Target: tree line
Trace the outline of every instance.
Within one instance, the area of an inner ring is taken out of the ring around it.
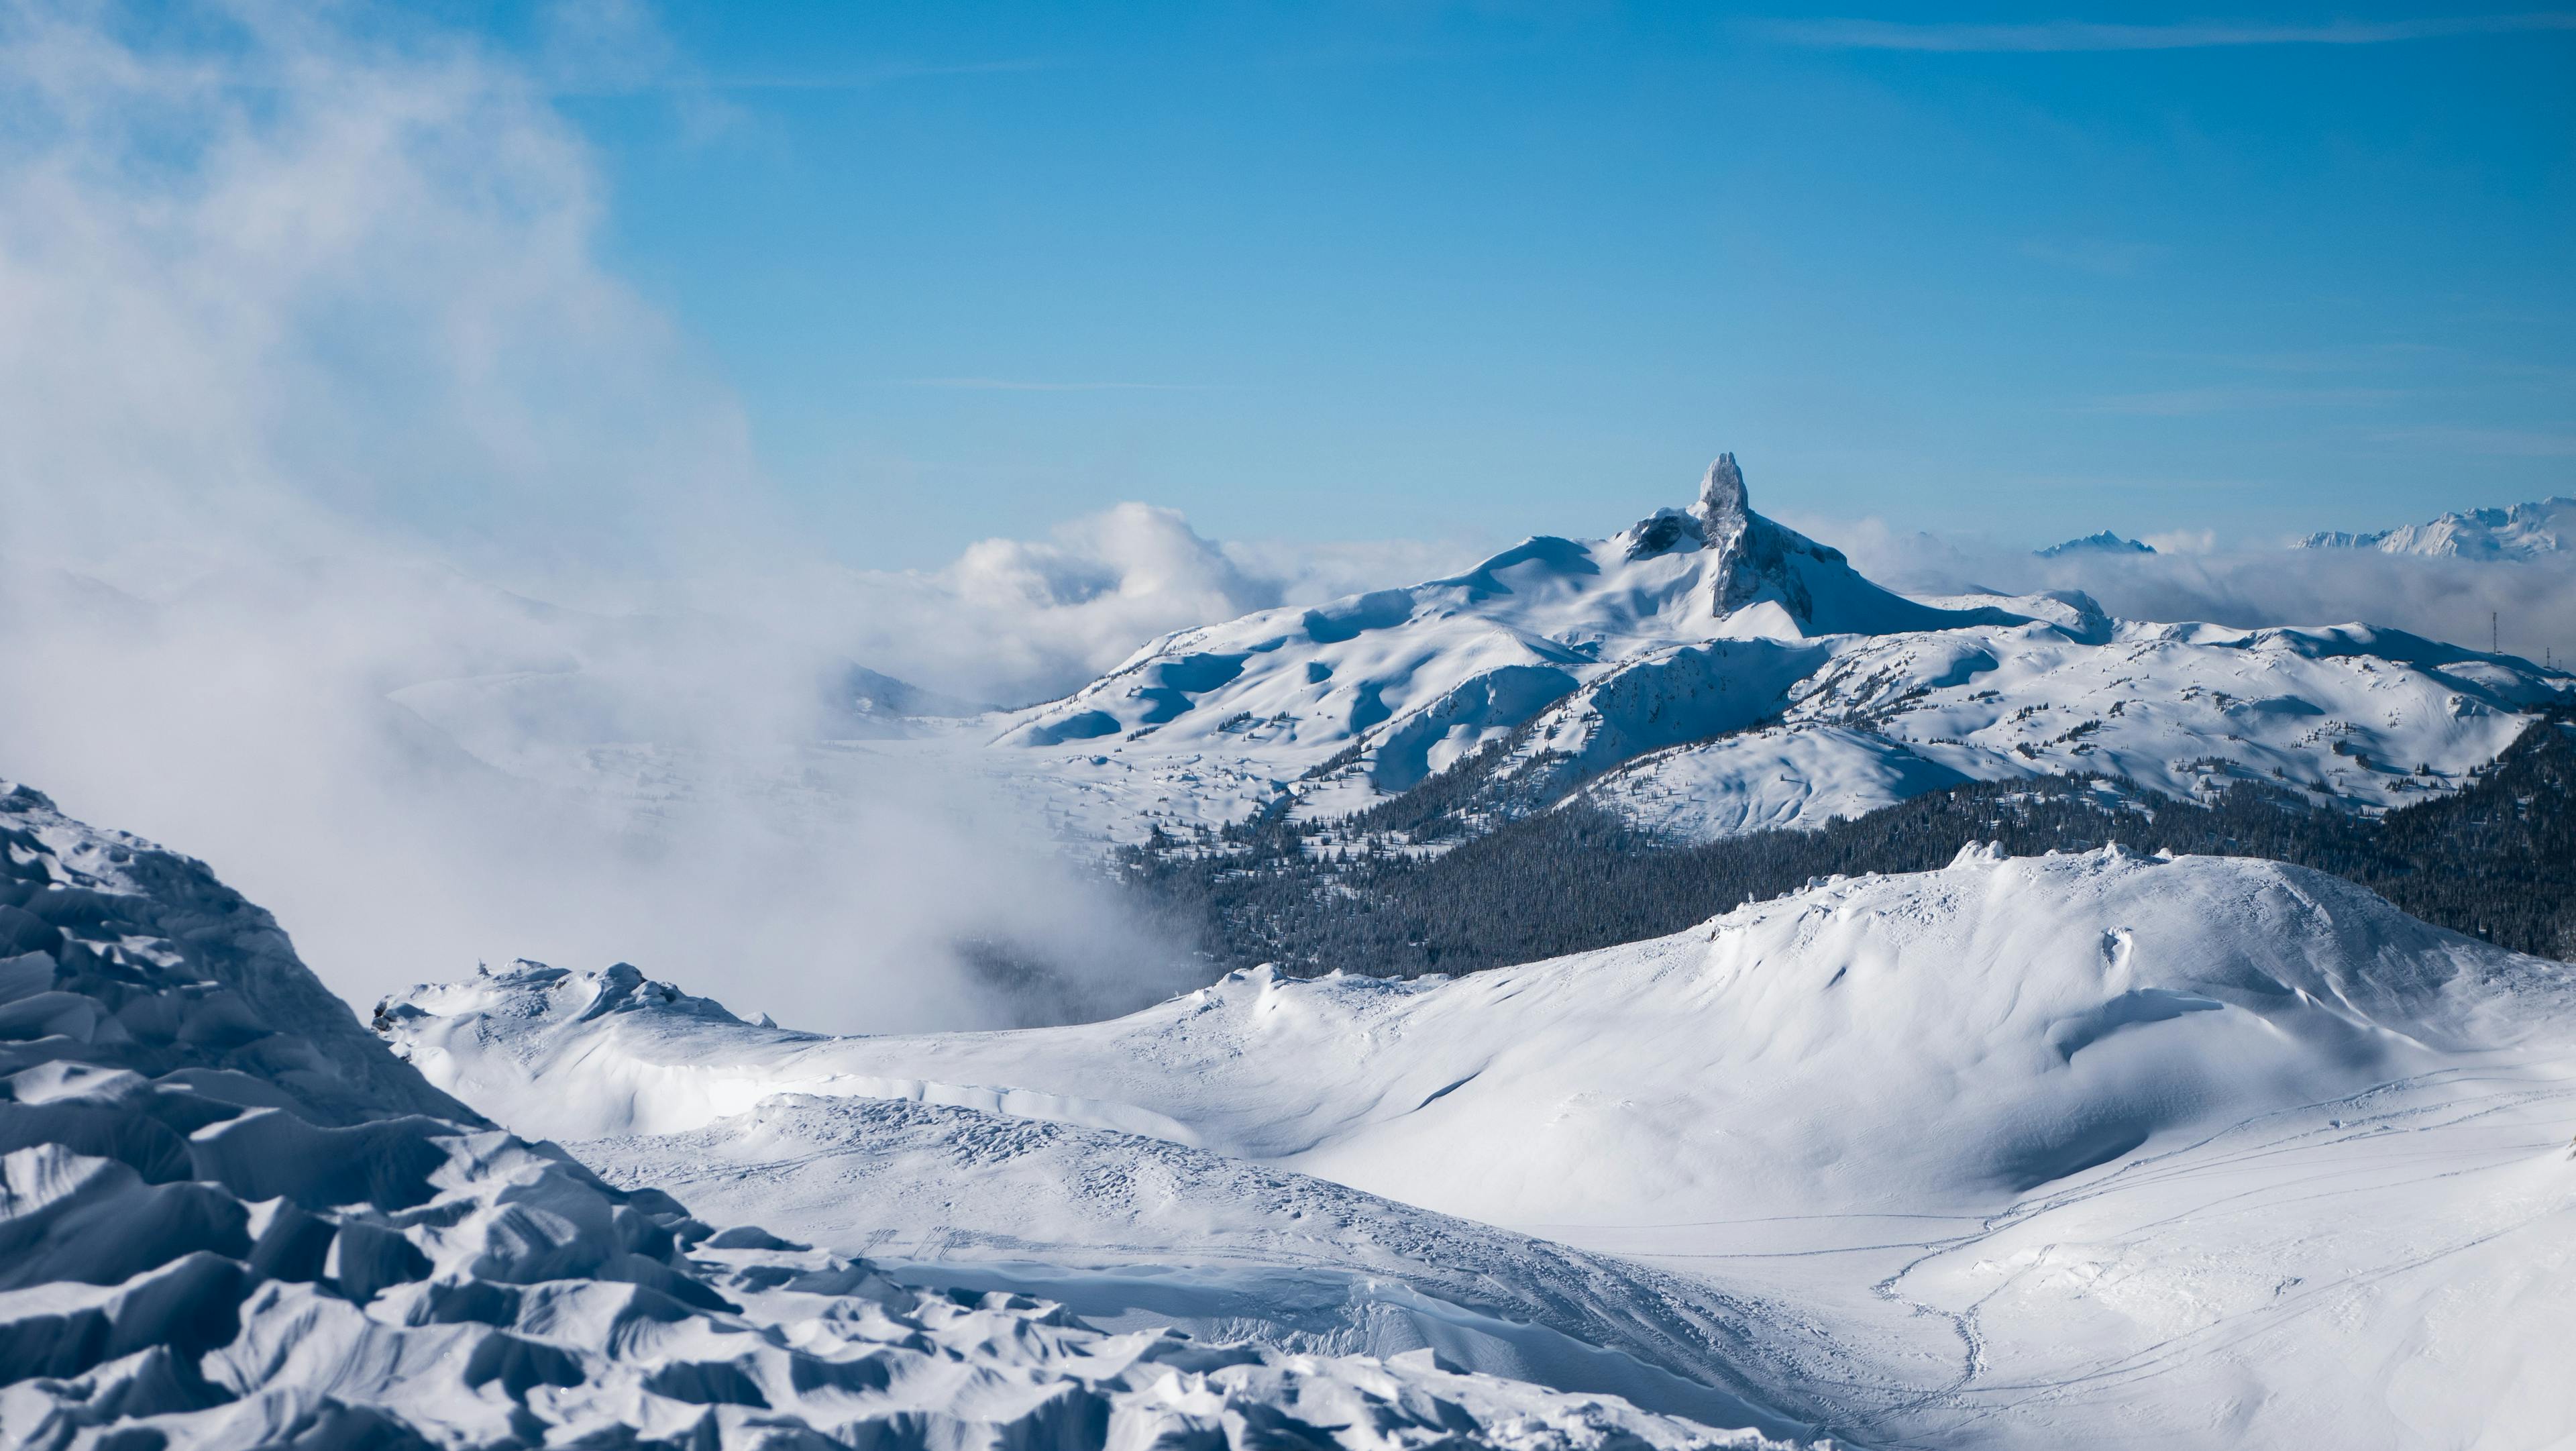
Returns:
[[[2200,802],[2167,798],[2116,776],[2053,777],[1958,786],[1811,831],[1771,831],[1679,847],[1583,803],[1490,824],[1434,855],[1411,855],[1393,842],[1461,834],[1456,814],[1476,773],[1463,771],[1345,823],[1292,823],[1276,816],[1122,852],[1113,869],[1138,911],[1195,942],[1219,971],[1270,962],[1299,975],[1339,969],[1384,976],[1467,972],[1672,933],[1749,901],[1778,897],[1825,875],[1924,871],[1946,865],[1964,843],[1994,841],[2016,855],[2091,849],[2115,841],[2138,851],[2264,857],[2328,871],[2369,888],[2414,916],[2513,949],[2571,961],[2576,955],[2576,725],[2563,715],[2537,724],[2462,791],[2373,817],[2319,805],[2271,785],[2243,781]]]

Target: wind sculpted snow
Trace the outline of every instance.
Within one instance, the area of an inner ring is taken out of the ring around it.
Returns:
[[[0,1443],[13,1447],[399,1447],[582,1444],[797,1447],[1304,1445],[1385,1448],[1464,1444],[1541,1448],[1752,1446],[1762,1439],[1442,1366],[1428,1354],[1396,1360],[1266,1354],[1146,1329],[1106,1334],[1008,1288],[932,1293],[901,1287],[871,1266],[743,1228],[716,1230],[657,1189],[614,1189],[557,1149],[492,1127],[384,1051],[296,960],[276,924],[185,858],[65,819],[34,791],[0,785],[0,949]]]
[[[1460,979],[1293,981],[1253,972],[1114,1023],[1006,1034],[831,1040],[636,1006],[592,1017],[579,992],[488,980],[391,1004],[385,1022],[432,1079],[500,1116],[625,1137],[617,1156],[639,1166],[699,1155],[751,1197],[783,1184],[829,1221],[814,1187],[850,1165],[920,1162],[942,1129],[817,1122],[828,1094],[964,1105],[983,1118],[1029,1116],[1081,1138],[1166,1122],[1165,1144],[1283,1171],[1651,1265],[1702,1286],[1700,1305],[1723,1308],[1747,1391],[1865,1444],[2223,1446],[2535,1445],[2576,1420],[2576,1396],[2546,1360],[2576,1332],[2576,1281],[2555,1247],[2576,1225],[2576,971],[2425,926],[2335,877],[2250,859],[2142,857],[2116,850],[2028,859],[1971,849],[1941,872],[1828,881],[1669,938]],[[1128,1259],[1189,1264],[1205,1206],[1243,1193],[1203,1174],[1159,1181],[1168,1219],[1112,1213]],[[1041,1260],[1098,1233],[1104,1211],[1033,1191],[1009,1253]],[[972,1171],[934,1175],[939,1201],[965,1193]],[[1114,1163],[1108,1143],[1059,1163]],[[945,1219],[919,1203],[882,1221]],[[913,1230],[914,1255],[954,1253]],[[809,1096],[761,1099],[759,1080]],[[723,1075],[729,1099],[690,1089]]]

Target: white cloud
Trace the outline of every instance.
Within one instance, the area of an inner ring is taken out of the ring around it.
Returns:
[[[2161,554],[2209,554],[2219,546],[2216,531],[2210,529],[2190,530],[2186,529],[2161,532],[2145,536],[2142,541]]]
[[[1390,541],[1317,545],[1219,543],[1202,537],[1174,510],[1131,503],[1066,523],[1041,540],[987,539],[936,572],[853,574],[838,583],[850,601],[838,614],[854,623],[845,649],[872,666],[944,691],[1001,704],[1025,704],[1068,692],[1112,668],[1140,646],[1165,633],[1286,604],[1309,604],[1363,590],[1431,578],[1472,561],[1467,545]],[[809,592],[834,588],[825,580],[799,586]]]
[[[186,15],[42,1],[0,6],[0,668],[0,766],[88,816],[200,854],[280,916],[327,981],[354,998],[521,952],[588,966],[619,956],[808,1022],[875,1028],[1005,1021],[1028,1005],[959,965],[958,938],[998,936],[1039,951],[1094,1009],[1172,986],[1173,956],[1129,927],[1010,812],[962,783],[809,751],[825,679],[873,623],[828,618],[774,583],[829,573],[776,524],[732,398],[594,253],[604,203],[594,159],[546,99],[547,77],[397,12],[258,5]],[[1091,622],[1016,646],[1032,679],[1114,637],[1279,586],[1255,572],[1208,573],[1162,522],[1110,521],[1039,553],[986,549],[936,588],[982,602],[1044,596],[1034,618]],[[617,51],[633,20],[611,5],[558,32],[558,65],[627,84]],[[991,604],[935,638],[959,651],[1011,612]]]
[[[2506,563],[2349,550],[2292,550],[2265,541],[2227,540],[2210,531],[2177,531],[2146,536],[2159,554],[2077,554],[2048,559],[1987,540],[1901,533],[1874,519],[1801,521],[1799,528],[1844,548],[1858,568],[1892,588],[1926,594],[1982,589],[2015,592],[2052,588],[2085,590],[2116,615],[2139,620],[2202,620],[2237,626],[2363,622],[2484,649],[2491,615],[2498,617],[2503,649],[2536,661],[2548,654],[2563,666],[2576,656],[2576,555]]]

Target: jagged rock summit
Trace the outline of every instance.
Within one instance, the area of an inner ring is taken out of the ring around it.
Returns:
[[[1631,562],[1674,553],[1709,551],[1713,557],[1703,565],[1707,616],[1720,619],[1766,600],[1775,601],[1802,632],[1818,626],[1816,592],[1791,561],[1803,560],[1820,569],[1842,572],[1865,586],[1840,553],[1752,511],[1745,479],[1733,453],[1721,453],[1705,472],[1696,500],[1688,509],[1663,509],[1619,535],[1624,559]]]
[[[1720,552],[1721,563],[1712,570],[1711,613],[1722,618],[1761,599],[1767,589],[1776,590],[1781,602],[1802,627],[1816,624],[1816,602],[1790,560],[1801,556],[1819,565],[1850,573],[1844,555],[1752,512],[1743,477],[1732,453],[1724,453],[1711,466],[1703,482],[1697,509],[1712,545]]]

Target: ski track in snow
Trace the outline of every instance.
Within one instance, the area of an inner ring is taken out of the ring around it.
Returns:
[[[2138,1386],[2258,1338],[2303,1332],[2330,1341],[2333,1331],[2303,1329],[2360,1291],[2414,1274],[2512,1236],[2576,1228],[2564,1201],[2506,1224],[2407,1247],[2389,1259],[2350,1267],[2331,1280],[2291,1277],[2269,1304],[2233,1311],[2171,1336],[2082,1357],[2038,1375],[2027,1364],[1999,1377],[1980,1325],[1981,1315],[2005,1285],[1955,1308],[1905,1292],[1909,1279],[1980,1260],[2000,1239],[2039,1239],[2043,1256],[2057,1245],[2047,1238],[2051,1224],[2091,1207],[2120,1212],[2133,1202],[2208,1186],[2188,1202],[2124,1224],[2110,1251],[2131,1251],[2216,1212],[2300,1215],[2303,1222],[2354,1211],[2356,1198],[2518,1168],[2537,1155],[2566,1151],[2576,1124],[2576,1060],[2551,1066],[2558,1080],[2544,1085],[2510,1079],[2508,1088],[2430,1104],[2413,1101],[2415,1091],[2457,1084],[2465,1072],[2449,1070],[2376,1087],[2347,1097],[2256,1115],[2197,1141],[2137,1156],[2096,1180],[2025,1198],[1956,1235],[1766,1252],[1658,1250],[1656,1226],[1570,1227],[1569,1238],[1619,1246],[1642,1261],[1721,1278],[1749,1263],[1894,1251],[1916,1252],[1869,1290],[1909,1316],[1939,1322],[1958,1339],[1958,1365],[1946,1382],[1916,1387],[1812,1377],[1845,1397],[1839,1414],[1819,1417],[1826,1429],[1867,1444],[1977,1444],[1980,1435],[2011,1439],[2016,1430],[1999,1422],[2048,1421],[2051,1404]],[[2504,1142],[2487,1145],[2444,1142],[2420,1149],[2382,1134],[2448,1134],[2473,1121],[2540,1107],[2554,1108],[2546,1129],[2520,1127]],[[2321,1125],[2311,1121],[2326,1110],[2395,1099],[2399,1104]],[[2336,1163],[2338,1149],[2370,1148],[2360,1163]],[[2246,1184],[2247,1169],[2278,1170],[2278,1180]],[[1856,1345],[1845,1348],[1862,1359],[1874,1353]]]

